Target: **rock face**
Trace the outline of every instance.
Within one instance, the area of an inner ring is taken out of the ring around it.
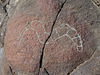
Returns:
[[[87,2],[87,3],[81,0],[80,2],[79,0],[71,2],[70,0],[65,3],[63,9],[62,7],[62,11],[59,14],[57,18],[56,25],[55,23],[54,29],[52,33],[51,38],[54,37],[57,39],[54,39],[53,40],[50,44],[46,45],[44,53],[43,63],[43,67],[46,68],[46,69],[50,75],[66,75],[68,74],[76,67],[81,63],[88,59],[93,53],[96,47],[95,41],[96,43],[95,37],[91,28],[94,28],[91,25],[92,20],[97,18],[90,12],[93,11],[94,13],[93,7],[87,8],[85,7],[88,6],[92,6],[92,4],[89,5],[87,4],[92,2],[88,1]],[[79,11],[78,7],[81,7]],[[74,4],[78,4],[76,2],[80,3],[77,5]],[[85,12],[85,9],[88,9],[88,11],[86,10]],[[84,5],[80,4],[83,3]],[[88,16],[91,15],[90,17]],[[90,19],[91,17],[91,21]],[[85,13],[82,13],[83,12]],[[55,36],[56,35],[58,36]]]
[[[8,75],[12,75],[16,74],[18,75],[22,75],[21,73],[28,75],[69,75],[76,67],[90,58],[93,54],[96,49],[97,46],[96,41],[98,41],[96,36],[95,35],[95,23],[98,19],[97,15],[98,13],[96,9],[95,11],[95,7],[91,1],[92,0],[72,0],[74,1],[68,0],[26,0],[22,2],[21,2],[14,12],[14,13],[10,18],[8,22],[4,45],[5,47],[4,55],[5,63],[4,61],[5,74]]]
[[[3,26],[5,20],[4,19],[6,18],[6,14],[5,11],[4,11],[2,6],[0,6],[0,49],[2,47],[4,42],[3,41],[4,34],[5,28],[4,24]]]
[[[8,16],[6,9],[6,5],[8,4],[9,0],[0,0],[0,47],[1,49],[4,45],[4,39],[6,28],[7,23],[8,19],[8,18],[7,14]]]
[[[3,64],[3,54],[4,48],[0,48],[0,74],[3,75],[4,75],[4,71]]]
[[[94,54],[91,59],[87,61],[83,64],[82,64],[74,71],[72,71],[74,72],[70,74],[73,75],[88,75],[86,74],[91,75],[99,75],[100,73],[100,50],[97,50]]]
[[[44,0],[40,1],[33,0],[29,0],[20,7],[21,8],[23,9],[16,10],[14,15],[13,16],[9,21],[8,24],[7,31],[5,39],[5,60],[6,58],[8,62],[11,62],[11,67],[17,70],[21,70],[25,72],[30,72],[34,74],[35,75],[37,75],[39,70],[40,60],[41,55],[43,46],[46,39],[49,35],[54,21],[59,10],[60,10],[61,6],[64,1],[49,1],[49,2]],[[25,7],[23,6],[27,5],[28,4],[31,6],[27,7],[27,6]],[[34,11],[36,11],[35,13],[31,13]],[[39,5],[45,5],[43,6],[39,7],[41,6]],[[45,7],[49,6],[48,7],[48,8]],[[51,11],[48,10],[52,9],[51,10]],[[9,33],[13,32],[12,33],[12,34]],[[13,45],[12,47],[10,46]],[[12,36],[13,34],[13,38]],[[8,49],[9,47],[9,51]]]

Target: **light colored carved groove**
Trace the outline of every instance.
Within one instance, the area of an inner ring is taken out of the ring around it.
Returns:
[[[100,8],[100,0],[91,0],[94,5],[98,8]]]
[[[69,37],[72,42],[76,45],[77,49],[77,51],[82,51],[83,50],[83,46],[82,43],[83,43],[81,39],[81,37],[78,33],[76,29],[71,27],[69,24],[61,24],[61,25],[54,29],[53,31],[55,31],[58,36],[59,37],[53,40],[51,36],[51,41],[49,43],[48,40],[46,44],[49,44],[61,38],[66,36]],[[40,26],[41,24],[44,31],[42,35],[46,34],[49,35],[51,33],[47,32],[46,32],[45,28],[42,22],[38,20],[34,20],[34,21],[29,22],[27,26],[23,29],[21,35],[20,33],[20,37],[18,45],[18,47],[21,43],[23,36],[27,30],[35,30],[37,37],[40,43],[44,44],[45,43],[41,40],[40,36],[37,31],[37,28],[33,28],[31,25],[35,23],[35,22],[39,22]],[[58,32],[58,29],[62,27],[63,26],[65,25],[69,28],[67,32],[65,32],[67,33],[61,36],[60,35]],[[75,31],[77,35],[78,36],[76,36],[72,38],[67,34],[72,30]],[[80,44],[81,45],[79,45],[76,43],[75,43],[74,39],[77,39]],[[28,28],[29,24],[30,26],[32,28]],[[79,46],[81,48],[81,50],[79,50]]]

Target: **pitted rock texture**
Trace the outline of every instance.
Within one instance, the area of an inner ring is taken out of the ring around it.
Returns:
[[[8,13],[9,18],[13,15],[18,6],[20,6],[20,3],[26,0],[9,0],[9,4],[7,6],[6,4],[6,9]],[[20,1],[20,2],[19,3],[19,1]]]
[[[5,61],[5,73],[6,75],[10,75],[10,71],[12,75],[16,74],[20,75],[22,73],[28,75],[67,75],[71,73],[76,67],[90,58],[93,54],[96,49],[96,44],[97,38],[95,35],[96,33],[94,32],[95,28],[95,23],[97,20],[97,16],[98,12],[96,12],[95,7],[91,1],[92,0],[71,0],[73,1],[67,0],[37,0],[26,0],[20,4],[14,13],[10,18],[7,25],[7,29],[4,43],[5,47],[4,55]]]
[[[0,48],[4,46],[4,38],[6,30],[6,26],[9,18],[13,15],[14,11],[16,10],[17,4],[19,1],[19,0],[0,0]],[[23,0],[24,1],[20,1],[21,2],[25,1]],[[19,3],[19,5],[20,5],[20,4]]]
[[[90,1],[87,1],[87,4],[86,2],[81,0],[81,1],[76,0],[78,1],[73,1],[73,2],[69,0],[70,1],[67,1],[62,9],[62,10],[59,15],[57,19],[57,21],[54,27],[54,31],[53,31],[51,36],[51,37],[57,35],[53,33],[55,33],[55,28],[57,34],[58,32],[58,38],[60,35],[60,39],[58,39],[55,41],[47,45],[46,45],[44,53],[43,63],[43,67],[46,68],[47,72],[51,75],[66,75],[68,74],[76,67],[81,63],[90,58],[93,53],[94,53],[96,46],[95,42],[95,37],[93,33],[94,33],[91,28],[92,28],[91,24],[88,23],[90,23],[94,20],[92,19],[97,19],[94,16],[95,13],[91,13],[91,11],[95,11],[92,6],[92,8],[91,9],[92,3],[90,4],[90,8],[87,8],[90,11],[85,11],[84,10],[86,9],[83,9],[87,7],[84,6],[87,6]],[[81,10],[73,9],[75,7],[80,7],[78,6],[82,5],[80,9]],[[75,2],[79,1],[79,5],[74,5],[78,3]],[[58,28],[60,25],[61,27],[58,30]],[[79,12],[82,12],[83,10],[84,14]],[[68,25],[70,26],[68,31]],[[80,4],[83,3],[84,5]],[[64,22],[65,24],[65,25],[63,24]],[[91,16],[88,16],[89,15]],[[67,27],[64,27],[65,26]]]
[[[69,75],[99,75],[100,73],[100,50],[97,50],[93,55],[91,58],[92,59],[90,59],[79,66],[76,68],[78,69],[76,69]]]
[[[3,75],[4,75],[4,71],[3,64],[3,56],[4,48],[0,48],[0,74]]]
[[[11,68],[18,70],[20,70],[26,72],[33,73],[33,75],[37,75],[39,71],[40,62],[40,58],[42,51],[44,41],[45,41],[50,33],[49,33],[51,30],[53,22],[55,19],[57,14],[60,9],[62,4],[65,1],[58,1],[60,0],[55,1],[51,0],[50,1],[42,0],[37,1],[35,0],[29,0],[25,2],[27,3],[23,3],[23,4],[20,9],[16,10],[14,14],[10,19],[8,23],[7,30],[5,38],[5,56],[6,61],[8,61],[9,62],[8,67],[11,66]],[[43,38],[43,43],[41,43],[41,41]],[[27,4],[31,5],[27,7]],[[9,33],[13,32],[12,33],[12,34]],[[33,12],[36,11],[35,13]],[[41,7],[40,5],[41,3]],[[37,13],[38,11],[38,15]],[[45,30],[44,28],[45,26]],[[38,32],[38,36],[37,34]],[[47,7],[49,8],[46,8]],[[45,33],[46,32],[48,33]],[[40,37],[40,40],[39,39]]]
[[[0,0],[0,5],[5,6],[8,4],[9,0]]]
[[[4,39],[5,30],[6,26],[7,18],[7,14],[4,9],[4,8],[0,3],[0,48],[3,47]]]

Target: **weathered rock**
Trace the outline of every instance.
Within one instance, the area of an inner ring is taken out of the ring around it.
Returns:
[[[3,56],[4,48],[1,48],[0,51],[0,74],[3,75],[4,75],[4,71],[3,64]]]
[[[60,10],[61,6],[64,1],[65,0],[55,0],[57,1],[49,0],[51,1],[43,0],[38,0],[40,1],[34,0],[27,0],[26,2],[22,3],[21,7],[16,10],[14,14],[10,19],[8,23],[5,39],[5,44],[4,42],[5,48],[5,53],[4,51],[6,64],[7,61],[8,63],[6,68],[10,66],[10,68],[14,69],[18,71],[27,72],[32,73],[32,75],[37,75],[39,71],[40,62],[40,58],[42,51],[43,46],[45,42],[45,41],[49,35],[54,21],[55,21],[56,15],[57,15],[59,10]],[[9,70],[5,72],[7,73]],[[28,5],[30,6],[27,6]]]
[[[96,49],[97,45],[98,37],[96,37],[96,34],[95,29],[99,30],[98,27],[99,23],[97,23],[100,18],[98,15],[98,11],[94,9],[96,8],[95,7],[91,1],[92,0],[66,0],[66,3],[65,0],[23,0],[25,1],[21,2],[14,12],[14,13],[9,20],[6,33],[4,45],[5,47],[4,56],[5,60],[4,65],[5,63],[5,71],[6,75],[11,75],[7,73],[17,74],[20,75],[20,74],[25,75],[23,74],[30,75],[38,75],[40,70],[40,75],[66,75],[73,71],[77,66],[86,61],[91,57]]]
[[[0,35],[0,40],[3,45],[4,43],[4,39],[6,28],[6,26],[8,21],[8,17],[7,15],[4,19],[4,22],[3,20],[2,25]]]
[[[87,61],[79,66],[78,67],[78,68],[73,71],[74,72],[69,75],[99,75],[100,73],[100,50],[97,50],[91,58],[91,59]]]
[[[92,3],[96,6],[98,11],[100,12],[100,0],[92,0]]]
[[[98,14],[97,10],[95,10],[95,8],[91,1],[91,0],[86,1],[82,0],[72,0],[74,1],[67,0],[67,1],[64,5],[64,6],[57,19],[57,21],[55,25],[52,33],[51,38],[54,37],[54,36],[57,37],[53,41],[46,45],[44,53],[43,64],[43,68],[46,68],[47,72],[51,75],[66,75],[68,74],[81,63],[82,63],[88,59],[89,59],[96,49],[95,49],[97,45],[96,44],[97,42],[94,31],[95,29],[95,24],[93,24],[91,23],[97,22],[100,17],[97,19],[97,15],[95,14]],[[57,36],[54,35],[59,35]]]
[[[0,0],[0,4],[3,6],[6,6],[8,4],[9,0]]]
[[[3,8],[4,7],[0,5],[0,49],[2,47],[4,42],[4,38],[5,26],[5,19],[7,14],[5,12]]]
[[[95,4],[96,5],[99,7],[100,7],[100,0],[92,0]]]
[[[6,7],[7,13],[8,11],[8,16],[11,17],[14,13],[18,5],[20,5],[20,3],[24,0],[10,0],[8,5]],[[19,3],[19,1],[20,1],[20,2]]]
[[[2,5],[0,8],[0,28],[2,26],[2,22],[3,22],[6,16],[6,13],[4,11]]]
[[[7,22],[9,18],[13,15],[15,8],[16,10],[17,4],[19,1],[20,0],[0,0],[0,49],[2,47],[4,43],[4,39],[6,28]]]
[[[0,48],[2,48],[2,43],[0,41]]]

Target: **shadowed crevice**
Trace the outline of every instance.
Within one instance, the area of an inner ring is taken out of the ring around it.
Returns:
[[[2,6],[5,6],[9,4],[10,0],[0,0],[2,4]]]
[[[7,3],[6,0],[1,0],[3,8],[3,10],[5,14],[5,16],[2,22],[1,27],[2,27],[5,22],[5,20],[7,17],[10,18],[8,16],[7,5],[9,5],[10,0],[7,0]],[[3,3],[5,3],[6,1],[6,5],[3,5]]]
[[[45,72],[49,75],[50,75],[48,71],[47,72],[46,68],[44,68]]]
[[[66,2],[66,0],[64,2],[64,4],[63,2],[56,16],[54,21],[53,22],[53,23],[50,34],[46,40],[44,44],[42,49],[42,53],[40,57],[40,61],[39,64],[40,62],[39,69],[38,75],[39,75],[40,69],[41,68],[42,68],[43,57],[44,55],[44,50],[47,42],[51,36],[53,31],[54,26],[56,22],[57,18],[63,7]],[[47,74],[49,75],[49,73]]]
[[[14,73],[11,67],[12,66],[9,66],[10,71],[12,75],[15,75],[15,71]]]
[[[1,0],[1,4],[3,7],[4,12],[8,14],[7,9],[7,5],[9,5],[10,1],[11,0]]]
[[[7,5],[11,4],[10,3],[10,0],[8,0],[5,2],[4,11],[5,9],[5,14],[6,12],[8,17]]]

